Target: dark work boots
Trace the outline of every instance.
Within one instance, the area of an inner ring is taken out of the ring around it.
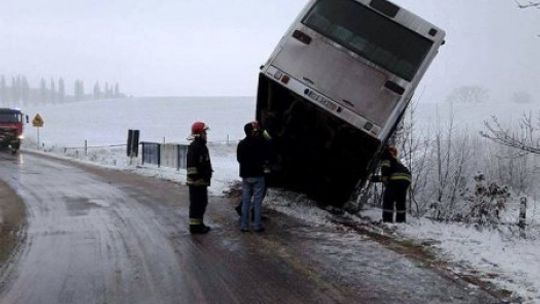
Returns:
[[[203,224],[198,224],[200,225],[190,225],[190,233],[193,234],[204,234],[208,233],[211,229],[210,227]]]

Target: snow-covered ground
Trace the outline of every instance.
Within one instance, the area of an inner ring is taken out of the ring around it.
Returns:
[[[141,129],[141,139],[147,141],[185,143],[191,123],[196,120],[202,120],[210,124],[209,147],[215,172],[210,192],[219,196],[238,180],[238,167],[235,156],[236,143],[243,135],[242,126],[254,118],[255,100],[251,97],[187,98],[136,98],[117,100],[94,101],[23,108],[32,118],[37,112],[44,118],[45,126],[40,131],[41,149],[47,153],[155,177],[167,179],[183,183],[186,171],[142,165],[138,159],[131,163],[125,156],[125,147],[116,145],[125,143],[128,129]],[[485,230],[481,231],[469,226],[436,222],[426,219],[410,218],[407,224],[392,226],[397,237],[410,239],[420,243],[430,244],[439,257],[456,266],[454,271],[476,273],[483,278],[513,292],[527,303],[540,303],[540,227],[540,212],[533,201],[529,206],[526,238],[521,237],[515,226],[502,227],[499,231]],[[502,103],[498,104],[458,104],[453,106],[455,123],[464,125],[473,134],[482,129],[482,121],[493,115],[515,120],[524,112],[534,109],[533,105]],[[330,213],[320,209],[300,195],[271,190],[265,204],[269,208],[301,218],[315,225],[334,225]],[[417,118],[420,124],[428,125],[439,117],[443,123],[449,116],[448,104],[437,105],[420,103],[417,107]],[[25,149],[36,149],[37,131],[29,125],[26,130]],[[366,217],[376,221],[380,219],[380,209],[370,208],[360,213],[363,219],[352,216],[353,220],[364,221]],[[82,147],[86,139],[89,145],[88,155],[84,155]],[[517,208],[509,208],[508,212],[515,212]]]

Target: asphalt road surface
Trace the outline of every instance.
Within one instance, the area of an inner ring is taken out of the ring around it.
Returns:
[[[188,200],[186,187],[173,183],[29,154],[13,156],[0,152],[0,178],[16,191],[26,204],[28,225],[20,235],[21,244],[16,255],[0,268],[0,304],[75,303],[378,303],[498,303],[494,298],[480,289],[446,277],[376,243],[347,230],[313,227],[284,215],[267,212],[266,233],[240,233],[233,203],[222,197],[211,197],[206,222],[214,229],[207,235],[190,235],[187,230]]]

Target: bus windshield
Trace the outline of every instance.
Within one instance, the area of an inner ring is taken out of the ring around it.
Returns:
[[[20,118],[19,114],[15,113],[0,113],[0,123],[16,123],[20,122]]]
[[[412,80],[423,62],[433,43],[428,39],[353,0],[319,0],[303,20],[304,24],[377,65],[408,81]]]

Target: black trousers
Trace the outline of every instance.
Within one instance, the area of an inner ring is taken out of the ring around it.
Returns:
[[[406,222],[406,200],[407,190],[410,184],[410,182],[403,180],[392,180],[387,184],[383,198],[383,222],[393,222],[393,218],[394,206],[396,210],[396,222]]]
[[[189,211],[190,225],[200,225],[204,224],[204,215],[208,202],[208,195],[207,186],[189,186],[189,192],[190,204]]]

